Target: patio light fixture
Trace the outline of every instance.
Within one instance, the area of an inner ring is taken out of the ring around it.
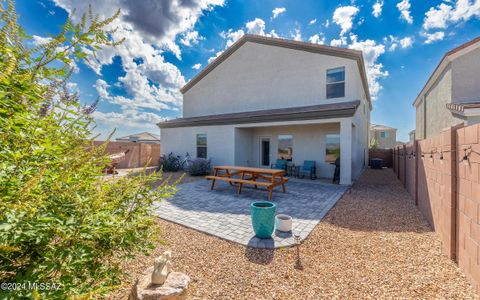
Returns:
[[[469,163],[467,153],[467,148],[465,148],[464,151],[464,156],[462,162],[463,160],[464,165],[467,165],[467,167]]]

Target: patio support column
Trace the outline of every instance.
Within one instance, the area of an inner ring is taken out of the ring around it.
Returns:
[[[340,123],[340,184],[345,185],[351,185],[352,169],[352,123],[351,119],[343,119]]]

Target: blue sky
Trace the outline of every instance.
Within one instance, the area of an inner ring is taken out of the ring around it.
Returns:
[[[104,137],[116,127],[115,137],[143,131],[158,133],[155,122],[181,115],[181,95],[178,89],[244,33],[258,34],[357,49],[364,51],[371,93],[374,98],[371,122],[399,128],[397,139],[406,141],[415,124],[415,112],[412,103],[445,52],[480,35],[480,0],[394,0],[333,1],[329,0],[290,1],[190,0],[144,0],[92,0],[93,12],[108,18],[120,7],[123,15],[113,24],[118,28],[115,38],[127,37],[125,43],[115,48],[106,48],[99,53],[98,60],[89,66],[79,62],[70,87],[78,90],[82,103],[90,103],[100,96],[101,102],[94,116],[97,123],[95,131]],[[79,0],[17,0],[16,7],[20,17],[20,22],[32,39],[32,44],[44,43],[49,34],[55,34],[75,7],[75,21],[88,9],[88,2]]]

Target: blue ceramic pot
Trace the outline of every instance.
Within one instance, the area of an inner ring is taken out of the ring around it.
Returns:
[[[270,238],[274,230],[276,210],[276,205],[271,202],[253,202],[251,205],[251,212],[252,226],[256,236],[259,238]]]

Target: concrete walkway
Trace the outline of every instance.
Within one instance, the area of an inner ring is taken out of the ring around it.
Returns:
[[[251,225],[250,204],[255,201],[265,201],[267,197],[267,191],[244,187],[241,195],[236,194],[236,188],[225,182],[217,182],[215,190],[210,191],[210,182],[203,180],[179,185],[179,191],[172,199],[159,203],[156,210],[160,218],[195,229],[199,231],[247,246],[258,248],[276,248],[290,246],[295,244],[295,235],[299,236],[300,240],[304,240],[318,223],[329,211],[346,191],[346,187],[305,179],[303,180],[291,180],[287,185],[287,193],[282,193],[279,188],[274,191],[273,201],[277,206],[277,213],[290,215],[293,219],[293,229],[291,233],[275,232],[272,239],[260,239],[255,237]]]

